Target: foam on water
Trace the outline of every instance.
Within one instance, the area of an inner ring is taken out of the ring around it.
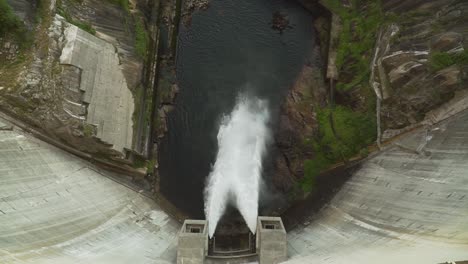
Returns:
[[[218,152],[216,161],[208,178],[205,190],[205,214],[209,224],[209,236],[213,237],[216,227],[228,204],[232,204],[239,210],[251,232],[255,234],[258,209],[259,189],[260,185],[262,168],[262,158],[265,153],[267,143],[270,137],[268,126],[269,113],[266,101],[255,98],[240,97],[234,109],[230,115],[223,118],[217,135],[218,145]]]

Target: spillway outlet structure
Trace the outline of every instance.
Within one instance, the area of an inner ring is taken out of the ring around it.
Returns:
[[[208,244],[208,224],[206,220],[192,220],[188,219],[190,220],[185,220],[183,225],[179,233],[178,241],[177,256],[177,264],[184,264],[188,263],[193,264],[203,264],[205,260],[207,254]]]
[[[283,223],[280,217],[275,217],[259,216],[257,220],[257,252],[259,255],[259,264],[271,264],[281,263],[287,260],[287,242],[286,231],[284,227]]]
[[[216,234],[210,239],[208,235],[208,220],[193,220],[189,219],[185,221],[179,233],[177,253],[177,264],[187,263],[194,264],[212,263],[221,260],[237,259],[237,261],[243,259],[247,262],[257,261],[261,264],[273,264],[280,263],[287,260],[287,240],[285,228],[280,217],[259,216],[257,219],[257,227],[256,234],[242,232],[240,233],[233,231],[233,234]]]

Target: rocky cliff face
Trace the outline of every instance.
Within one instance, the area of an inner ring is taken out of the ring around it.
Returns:
[[[384,27],[382,31],[392,35],[387,42],[379,41],[381,52],[378,56],[378,80],[381,89],[383,102],[381,112],[383,129],[398,129],[415,124],[423,120],[428,112],[451,100],[457,93],[468,88],[467,76],[468,72],[468,58],[466,50],[468,42],[468,2],[464,1],[442,0],[444,1],[384,1],[383,7],[387,13],[393,12],[400,14],[393,24]]]
[[[127,11],[107,1],[63,1],[58,1],[62,16],[55,15],[55,1],[41,1],[39,5],[32,1],[18,1],[12,6],[17,13],[35,33],[32,47],[17,53],[12,59],[3,63],[0,72],[0,105],[3,111],[24,122],[51,138],[100,159],[104,159],[127,163],[124,159],[127,151],[132,149],[134,99],[131,91],[140,83],[143,62],[135,53],[135,48],[132,20],[126,21],[124,15]],[[8,56],[13,48],[17,50],[18,43],[1,43]],[[84,25],[96,31],[95,36],[79,28]],[[28,23],[36,18],[40,18],[40,23]]]
[[[121,61],[123,72],[131,90],[140,84],[143,67],[142,59],[138,57],[135,51],[135,17],[131,15],[134,9],[130,6],[124,6],[111,3],[125,3],[125,1],[91,0],[83,0],[79,1],[71,0],[60,0],[62,7],[73,19],[84,22],[92,26],[96,31],[96,36],[110,43],[116,47]]]
[[[318,124],[316,117],[316,109],[323,106],[326,99],[326,91],[321,68],[315,65],[305,65],[299,75],[296,81],[290,90],[281,109],[281,113],[279,121],[279,128],[275,134],[275,141],[280,153],[275,161],[276,167],[276,171],[272,181],[274,185],[284,192],[290,191],[294,186],[298,179],[302,178],[304,174],[304,168],[303,164],[304,160],[313,158],[314,154],[311,148],[303,143],[317,134]],[[321,56],[317,53],[316,56]]]
[[[380,124],[383,140],[387,140],[413,127],[430,122],[435,122],[454,114],[468,107],[468,77],[467,32],[468,2],[459,0],[424,1],[384,0],[379,8],[385,18],[377,31],[374,48],[361,55],[368,58],[372,76],[368,76],[369,84],[362,83],[346,90],[335,90],[335,103],[360,112],[371,111],[374,116],[375,97],[380,98],[379,106]],[[312,67],[305,66],[295,85],[291,89],[283,107],[279,130],[276,136],[276,142],[281,154],[276,161],[277,172],[274,178],[274,184],[280,190],[287,192],[304,177],[304,160],[317,158],[314,152],[310,147],[304,146],[304,140],[316,137],[320,132],[316,110],[328,108],[327,103],[330,97],[321,73]],[[338,2],[346,9],[354,8],[346,1],[329,1],[299,0],[302,4],[320,17],[318,2],[326,6]],[[328,35],[319,33],[330,29],[325,26],[318,30],[322,50],[327,50]],[[348,85],[346,80],[354,74],[349,72],[341,72],[337,85]],[[374,88],[376,92],[363,93],[365,84]],[[350,23],[351,37],[358,26]],[[363,4],[361,12],[365,13],[370,4]],[[350,63],[356,60],[347,59],[348,54],[344,54],[344,61]],[[327,52],[322,52],[325,58]]]
[[[315,25],[317,41],[314,44],[313,52],[308,59],[289,91],[281,108],[278,130],[274,133],[275,144],[279,153],[276,158],[275,163],[275,172],[273,176],[273,185],[279,190],[285,193],[293,191],[296,183],[304,177],[304,161],[308,159],[314,159],[314,151],[304,143],[315,137],[318,133],[317,110],[325,106],[327,99],[327,92],[324,78],[325,74],[323,70],[325,66],[324,62],[326,57],[326,49],[321,49],[328,44],[328,37],[325,32],[325,36],[320,36],[323,32],[329,30],[328,19],[328,15],[316,1],[298,1],[314,14],[316,20],[311,22]]]
[[[65,0],[57,1],[66,11],[68,19],[88,23],[96,32],[96,37],[90,36],[80,31],[72,37],[65,32],[72,26],[60,18],[54,20],[54,11],[47,11],[39,26],[34,23],[38,15],[39,1],[22,1],[9,1],[31,32],[36,31],[35,45],[27,56],[21,56],[19,44],[7,39],[0,39],[0,58],[3,64],[0,70],[0,106],[5,110],[40,129],[53,138],[94,155],[121,158],[124,148],[131,148],[128,133],[132,122],[127,114],[124,119],[114,119],[116,126],[107,126],[101,121],[109,119],[103,108],[114,114],[125,108],[125,113],[133,112],[128,91],[132,90],[140,83],[143,66],[142,60],[135,53],[134,20],[125,9],[107,1],[89,0]],[[382,24],[376,38],[375,64],[371,67],[374,73],[371,82],[382,104],[380,111],[383,139],[387,139],[428,119],[442,119],[467,107],[468,89],[467,37],[468,33],[468,2],[461,0],[416,1],[398,0],[382,0],[382,13],[392,21]],[[327,44],[327,24],[322,16],[317,34],[320,38],[320,43],[315,44],[315,56],[320,59],[304,66],[283,104],[278,131],[275,135],[276,144],[281,154],[275,160],[276,172],[273,178],[274,185],[283,192],[290,192],[296,183],[304,177],[304,161],[316,159],[313,149],[303,143],[317,136],[320,128],[317,119],[317,110],[326,108],[328,97],[324,76]],[[338,92],[336,100],[352,109],[362,111],[363,97],[372,98],[351,87],[348,91]],[[113,86],[121,90],[118,101],[99,104],[87,97],[95,93],[103,97],[112,97]],[[189,13],[194,9],[207,7],[206,1],[188,1],[182,13],[184,23],[189,23]],[[302,4],[318,17],[324,14],[318,4],[333,1],[299,0]],[[162,99],[163,107],[157,113],[162,121],[171,107],[170,100]],[[81,60],[80,51],[74,50],[81,45],[92,51]],[[175,98],[176,86],[168,85],[168,98]],[[69,59],[61,58],[68,44]],[[117,143],[112,141],[124,132],[127,134]],[[50,8],[56,1],[40,1]],[[161,134],[165,131],[164,122],[161,122]],[[162,16],[163,22],[170,16]],[[347,81],[340,78],[339,84]],[[346,4],[350,1],[340,1]]]

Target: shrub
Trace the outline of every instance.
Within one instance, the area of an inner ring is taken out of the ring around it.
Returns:
[[[154,160],[149,160],[146,164],[147,173],[154,173],[154,168],[156,164],[156,161]]]
[[[142,59],[146,59],[149,39],[147,32],[144,25],[140,19],[137,19],[135,25],[135,47],[137,55],[141,57]]]
[[[23,25],[23,24],[19,18],[13,13],[13,11],[9,5],[6,1],[7,0],[0,0],[0,35],[4,36],[5,34],[19,30]]]
[[[305,145],[313,149],[316,156],[313,159],[304,161],[304,176],[299,183],[303,192],[309,192],[314,190],[316,177],[324,170],[338,161],[349,158],[359,153],[363,158],[369,154],[367,148],[376,138],[376,127],[374,115],[365,113],[355,112],[348,108],[343,106],[339,106],[332,111],[331,109],[326,109],[318,111],[318,117],[320,137],[304,142]],[[333,120],[336,137],[330,122],[330,114],[333,113]]]
[[[369,151],[367,147],[366,147],[362,149],[361,149],[360,153],[359,153],[362,158],[364,158],[368,156],[369,155]]]
[[[464,65],[468,64],[468,51],[464,50],[463,52],[459,53],[455,53],[435,52],[431,53],[430,60],[430,66],[432,70],[437,71],[456,64],[463,65]]]
[[[320,127],[321,138],[319,141],[320,150],[324,151],[325,156],[331,161],[335,161],[349,158],[358,153],[363,148],[369,145],[375,140],[376,134],[376,127],[374,115],[366,113],[353,112],[352,109],[342,106],[338,106],[333,111],[329,109],[325,109],[318,112],[318,119]],[[330,122],[330,113],[333,113],[333,121],[336,137]]]
[[[0,37],[4,37],[8,35],[15,37],[19,44],[21,48],[27,47],[31,44],[33,39],[31,33],[30,35],[24,24],[14,13],[12,9],[9,5],[6,0],[0,0]]]
[[[360,84],[368,82],[370,71],[370,63],[372,56],[372,51],[374,47],[378,30],[385,21],[381,6],[380,1],[368,0],[352,0],[352,7],[344,7],[340,0],[323,0],[324,5],[341,18],[342,24],[342,29],[340,33],[337,49],[337,56],[336,63],[341,73],[351,78],[345,82],[347,83],[336,86],[338,90],[348,90]]]
[[[329,160],[323,155],[323,153],[318,152],[317,156],[313,159],[304,161],[304,176],[302,180],[300,182],[301,189],[305,192],[310,192],[314,190],[315,186],[316,177],[331,164]]]

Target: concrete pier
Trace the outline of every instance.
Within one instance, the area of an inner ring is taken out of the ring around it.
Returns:
[[[185,221],[179,233],[177,255],[177,264],[203,264],[207,254],[208,246],[208,224],[206,220],[185,220]]]
[[[286,232],[283,224],[281,218],[277,217],[273,217],[259,216],[257,222],[257,252],[259,255],[259,264],[272,264],[281,263],[287,260],[287,245]]]

